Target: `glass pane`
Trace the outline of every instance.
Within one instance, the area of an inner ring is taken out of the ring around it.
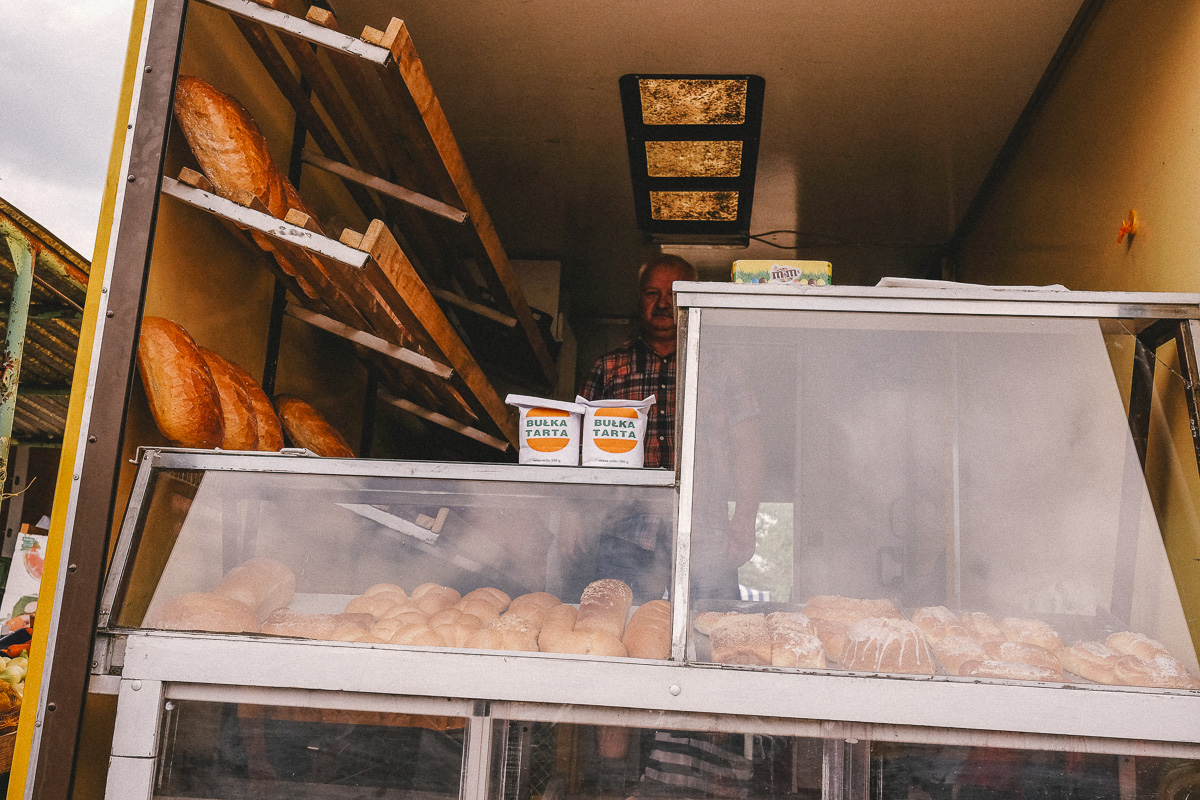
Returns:
[[[745,120],[747,81],[723,79],[641,79],[639,85],[644,125],[742,124]]]
[[[651,216],[657,220],[726,221],[737,221],[739,192],[733,191],[650,191]]]
[[[462,718],[242,704],[171,701],[166,704],[154,797],[177,797],[268,800],[299,800],[303,798],[458,798],[461,779],[466,723]]]
[[[1200,762],[1183,759],[1049,751],[763,734],[746,728],[746,720],[709,721],[710,730],[687,730],[666,724],[656,727],[621,727],[544,722],[497,722],[494,755],[503,768],[494,770],[489,796],[495,800],[527,800],[538,797],[568,800],[579,798],[744,798],[811,800],[830,797],[889,800],[1099,800],[1125,798],[1183,800],[1200,788]]]
[[[747,664],[1006,679],[1196,689],[1195,588],[1178,576],[1196,554],[1196,463],[1180,375],[1163,354],[1151,416],[1148,488],[1127,420],[1132,333],[1089,320],[705,310],[699,370],[692,576],[694,658]]]
[[[650,177],[739,177],[742,154],[742,141],[649,141],[645,143],[648,173]]]
[[[192,472],[186,481],[160,473],[149,492],[137,558],[114,617],[118,626],[270,635],[372,643],[538,651],[543,623],[572,616],[587,588],[598,580],[624,576],[624,560],[635,559],[640,569],[633,589],[621,587],[626,607],[663,597],[671,577],[670,544],[674,523],[675,492],[671,486],[655,487],[337,476],[220,471]],[[625,656],[623,617],[604,637],[564,637],[552,651],[615,656]],[[612,541],[650,540],[649,552],[662,554],[647,565],[643,549],[624,554],[613,550]],[[178,501],[175,485],[188,487],[187,502]]]

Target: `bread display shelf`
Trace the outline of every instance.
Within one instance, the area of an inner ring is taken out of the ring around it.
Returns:
[[[304,19],[247,0],[202,0],[228,13],[321,152],[306,152],[303,161],[344,179],[346,188],[367,219],[382,218],[391,224],[418,277],[441,297],[449,295],[513,318],[545,382],[553,386],[557,368],[534,318],[403,22],[392,18],[385,31],[367,27],[359,39],[340,32],[331,12],[313,7]],[[473,271],[460,256],[460,250],[469,253],[476,267]],[[447,305],[464,306],[447,299]]]
[[[389,360],[381,365],[386,383],[414,396],[413,405],[450,422],[442,426],[502,450],[516,443],[516,426],[509,410],[383,221],[374,221],[364,236],[347,231],[340,242],[322,235],[303,213],[292,211],[284,221],[255,208],[256,198],[247,196],[243,205],[207,192],[204,177],[186,169],[179,180],[163,177],[162,193],[222,219],[240,236],[254,236],[258,244],[268,243],[272,256],[263,261],[282,280],[300,304],[292,315],[356,343],[371,352],[386,355]],[[474,427],[481,419],[495,426],[502,439]],[[434,410],[415,403],[420,399]],[[247,241],[250,252],[259,249]]]

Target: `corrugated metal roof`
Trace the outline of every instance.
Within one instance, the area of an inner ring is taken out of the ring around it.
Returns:
[[[38,249],[21,367],[12,437],[17,443],[60,441],[65,429],[70,386],[74,368],[90,263],[46,229],[0,198],[0,229],[17,230]],[[12,254],[6,242],[0,241],[0,343],[6,335],[9,307],[13,292],[15,269]],[[0,240],[4,239],[4,230],[0,230]]]

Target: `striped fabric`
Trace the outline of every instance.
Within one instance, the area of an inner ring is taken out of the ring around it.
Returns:
[[[746,798],[749,794],[753,763],[742,754],[743,737],[724,734],[711,734],[699,732],[656,731],[654,745],[641,781],[635,794],[639,797]]]

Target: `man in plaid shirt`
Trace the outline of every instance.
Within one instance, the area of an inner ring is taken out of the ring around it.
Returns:
[[[676,281],[696,279],[696,271],[688,261],[673,255],[656,255],[639,270],[639,336],[600,358],[591,369],[580,393],[589,400],[606,399],[640,400],[655,394],[656,400],[647,419],[644,466],[650,468],[674,468],[675,452],[676,364],[676,318],[672,285]],[[669,581],[671,564],[669,520],[645,513],[635,506],[613,514],[605,522],[600,544],[598,575],[622,579],[632,587],[637,604],[662,597]]]

